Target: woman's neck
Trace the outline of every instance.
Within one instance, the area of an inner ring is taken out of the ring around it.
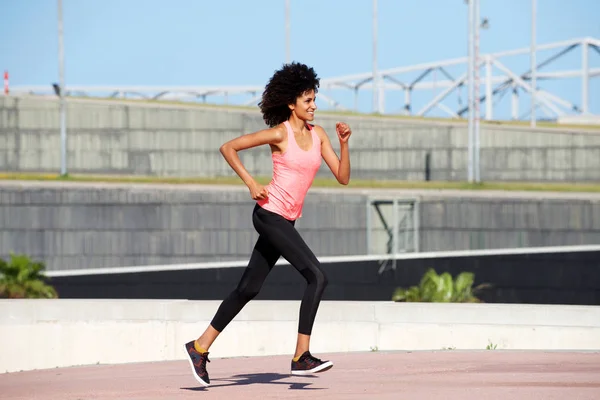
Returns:
[[[306,127],[306,121],[299,118],[296,115],[292,114],[288,120],[289,123],[292,128],[293,131],[297,133],[301,133],[303,132],[305,127]]]

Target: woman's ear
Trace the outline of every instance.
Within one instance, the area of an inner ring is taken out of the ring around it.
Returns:
[[[288,104],[289,109],[292,111],[295,109],[295,104]]]

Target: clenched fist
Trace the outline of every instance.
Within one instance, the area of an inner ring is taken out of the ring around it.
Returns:
[[[336,125],[336,130],[340,143],[347,143],[352,132],[348,124],[341,122],[337,122]]]
[[[255,183],[249,187],[250,193],[252,197],[253,200],[263,200],[267,198],[268,196],[268,192],[267,188],[257,183]]]

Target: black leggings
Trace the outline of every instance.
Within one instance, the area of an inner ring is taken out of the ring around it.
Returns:
[[[237,287],[221,304],[211,323],[214,329],[221,332],[241,310],[244,306],[258,294],[267,276],[281,255],[303,275],[308,283],[301,302],[298,333],[310,336],[322,294],[327,284],[327,279],[320,267],[320,263],[294,227],[296,221],[290,221],[277,214],[264,209],[257,204],[253,212],[253,223],[259,237],[251,255],[249,262]]]

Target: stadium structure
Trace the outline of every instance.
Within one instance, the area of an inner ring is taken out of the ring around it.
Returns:
[[[468,113],[467,102],[461,100],[468,81],[468,57],[457,58],[378,70],[375,77],[373,71],[322,79],[319,96],[332,110],[359,112],[359,96],[366,91],[374,92],[374,81],[377,87],[379,102],[373,105],[372,112],[382,114],[401,114],[409,116],[428,117],[435,110],[440,110],[450,118],[465,118]],[[535,93],[539,110],[547,120],[591,123],[599,121],[600,117],[590,111],[590,81],[600,75],[600,67],[594,67],[594,53],[600,54],[600,39],[587,37],[537,45],[536,53],[551,53],[543,58],[536,55],[538,61],[535,74],[537,86]],[[171,86],[77,85],[66,85],[65,96],[97,97],[179,101],[249,106],[256,105],[260,99],[263,85],[229,86]],[[512,58],[530,54],[530,48],[519,48],[495,53],[482,54],[477,58],[475,80],[481,88],[478,104],[483,108],[482,120],[493,120],[497,103],[507,94],[511,94],[511,120],[520,120],[529,116],[529,110],[523,115],[519,115],[519,101],[523,95],[527,97],[532,93],[531,80],[531,69],[519,71],[509,67]],[[552,90],[543,87],[545,81],[568,80],[580,83],[580,99],[567,99]],[[12,94],[55,95],[58,89],[57,83],[43,86],[16,86],[10,88]],[[566,69],[557,67],[568,54],[580,52],[580,68]],[[432,97],[421,107],[414,107],[413,94],[419,90]],[[402,104],[390,101],[389,96],[404,93]],[[452,94],[457,96],[458,104],[452,107],[446,103]],[[349,98],[353,99],[353,105],[347,105]]]

